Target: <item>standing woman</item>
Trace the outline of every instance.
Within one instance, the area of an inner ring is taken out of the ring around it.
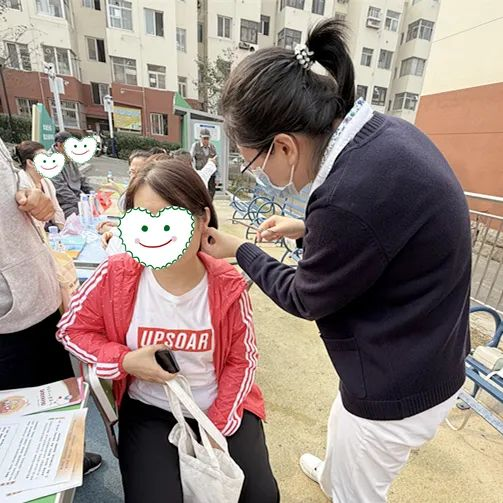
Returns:
[[[306,45],[292,50],[277,47],[257,51],[243,60],[232,72],[223,93],[222,106],[228,134],[237,143],[250,171],[276,195],[288,196],[313,183],[304,221],[274,216],[261,225],[258,239],[269,240],[284,237],[303,240],[303,258],[296,269],[278,262],[256,246],[211,228],[203,241],[203,249],[216,257],[236,256],[240,266],[274,302],[290,314],[316,321],[327,350],[340,378],[340,392],[333,405],[329,418],[327,451],[324,463],[310,454],[301,457],[301,467],[336,502],[385,502],[390,485],[406,462],[411,450],[431,439],[453,405],[465,378],[464,359],[469,349],[468,323],[471,253],[468,210],[463,191],[448,163],[428,138],[408,122],[374,112],[364,100],[355,101],[354,69],[343,36],[343,24],[332,19],[322,21],[310,33]],[[310,68],[317,61],[329,74],[319,75]]]

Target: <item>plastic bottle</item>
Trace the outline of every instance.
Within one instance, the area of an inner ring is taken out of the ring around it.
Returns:
[[[111,170],[109,170],[107,174],[107,182],[109,182],[113,181],[113,174]]]
[[[60,242],[59,234],[59,230],[57,226],[49,226],[48,230],[49,232],[49,237],[48,235],[49,243],[50,247],[54,250],[58,250],[58,242]]]
[[[90,227],[92,224],[92,218],[91,209],[89,203],[89,196],[86,194],[81,194],[80,199],[79,207],[80,217],[81,222],[84,227]]]
[[[96,193],[95,191],[90,191],[89,198],[89,202],[91,213],[91,215],[93,223],[94,223],[99,214],[97,206]]]

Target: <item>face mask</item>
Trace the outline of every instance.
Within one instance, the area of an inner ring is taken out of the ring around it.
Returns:
[[[295,166],[292,166],[289,182],[284,186],[278,186],[273,184],[266,172],[264,170],[272,150],[273,144],[271,144],[263,165],[253,170],[253,175],[255,176],[257,183],[263,187],[265,191],[274,197],[288,198],[299,194],[293,182],[293,178]]]

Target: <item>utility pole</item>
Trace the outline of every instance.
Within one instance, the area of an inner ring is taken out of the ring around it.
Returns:
[[[103,100],[104,109],[107,113],[108,117],[110,137],[112,150],[112,156],[117,157],[115,146],[114,133],[112,114],[114,103],[113,99],[111,95],[104,95]]]
[[[43,62],[45,72],[48,76],[50,88],[53,95],[56,110],[57,122],[59,131],[65,131],[63,120],[60,97],[60,94],[64,94],[64,83],[62,78],[57,76],[55,71],[54,64]]]

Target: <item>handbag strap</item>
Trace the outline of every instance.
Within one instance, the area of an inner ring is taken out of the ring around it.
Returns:
[[[185,377],[179,375],[176,378],[166,382],[166,384],[169,389],[183,405],[198,423],[201,430],[208,434],[223,451],[228,453],[228,446],[225,438],[212,422],[196,404],[190,392],[190,387]],[[206,439],[204,434],[201,435],[203,443],[207,448],[211,446],[206,445]]]

